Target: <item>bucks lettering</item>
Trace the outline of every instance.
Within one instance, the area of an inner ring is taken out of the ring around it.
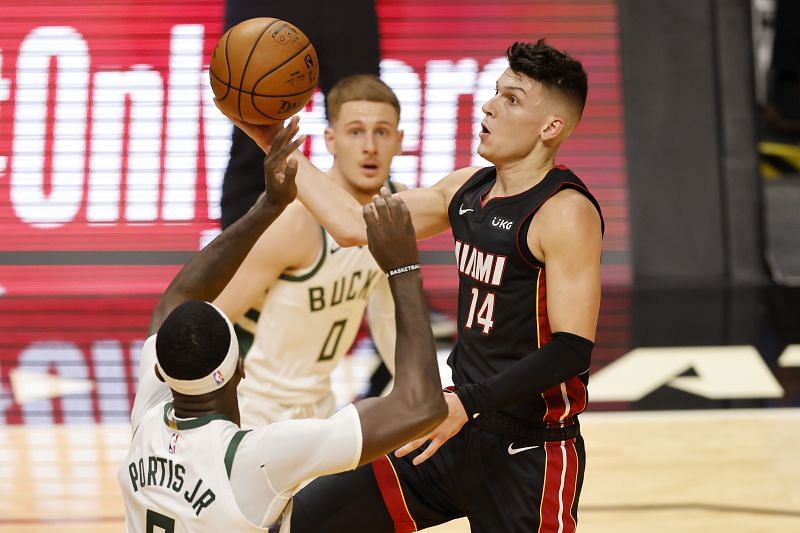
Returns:
[[[501,284],[507,257],[502,255],[498,255],[482,251],[476,247],[466,243],[456,240],[455,243],[455,251],[456,261],[459,271],[475,280],[488,285],[495,286],[500,286]]]
[[[177,493],[181,492],[184,486],[184,476],[186,469],[183,465],[166,458],[150,456],[146,458],[140,458],[138,462],[131,462],[128,467],[131,484],[134,492],[148,486],[158,486],[170,489]],[[216,499],[214,492],[208,488],[201,489],[204,480],[198,479],[194,485],[186,485],[187,489],[183,494],[184,499],[189,503],[197,516]]]
[[[319,311],[328,307],[332,307],[347,301],[358,299],[367,300],[369,296],[369,289],[373,281],[378,274],[378,270],[369,270],[365,272],[359,270],[354,272],[348,277],[344,276],[334,281],[332,285],[326,286],[317,286],[309,288],[309,294],[310,312]]]

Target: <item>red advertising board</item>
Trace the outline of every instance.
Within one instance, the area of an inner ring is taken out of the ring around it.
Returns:
[[[222,0],[84,0],[77,4],[51,0],[34,0],[5,6],[0,21],[0,296],[0,421],[21,422],[27,416],[10,394],[10,373],[24,362],[51,374],[131,382],[132,346],[143,338],[149,310],[180,264],[216,231],[221,182],[229,147],[231,126],[212,104],[207,72],[210,53],[222,30]],[[384,78],[397,92],[402,104],[403,154],[396,159],[392,177],[410,186],[429,185],[456,167],[482,162],[473,156],[481,103],[493,93],[495,80],[505,67],[504,49],[514,41],[544,38],[582,60],[590,76],[590,95],[582,123],[562,149],[560,162],[570,167],[589,184],[602,204],[607,222],[603,274],[605,283],[629,282],[627,212],[622,128],[621,83],[616,3],[611,0],[575,1],[377,0]],[[422,243],[423,257],[436,258],[426,269],[426,286],[444,289],[455,287],[454,269],[445,259],[452,251],[452,239],[445,235]],[[311,135],[305,149],[323,169],[329,162],[321,136],[324,119],[319,93],[301,115],[302,131]],[[132,389],[98,383],[87,397],[95,420],[103,420],[114,393],[129,402]],[[118,326],[117,316],[127,317],[124,329]]]

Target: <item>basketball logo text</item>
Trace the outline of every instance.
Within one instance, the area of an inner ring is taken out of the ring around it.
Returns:
[[[304,58],[305,65],[308,70],[308,73],[310,82],[314,82],[315,78],[314,74],[315,70],[314,65],[314,61],[313,57],[308,53]]]
[[[286,113],[293,112],[298,106],[297,102],[294,102],[285,100],[281,100],[279,112],[282,113]]]
[[[277,29],[273,31],[271,35],[274,40],[280,44],[285,45],[289,43],[296,43],[299,37],[296,29],[290,25],[286,23],[279,25]]]

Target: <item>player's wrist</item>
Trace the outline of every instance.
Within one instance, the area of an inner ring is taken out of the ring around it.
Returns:
[[[480,387],[478,384],[466,384],[468,385],[459,386],[454,392],[458,398],[465,413],[468,421],[476,418],[481,414],[482,406]]]
[[[402,275],[416,272],[419,273],[421,268],[420,263],[416,262],[412,263],[406,264],[394,267],[387,270],[386,273],[387,278],[391,278]]]
[[[251,216],[256,216],[268,220],[273,220],[284,211],[288,204],[282,202],[273,198],[270,198],[267,194],[262,194],[247,214]]]

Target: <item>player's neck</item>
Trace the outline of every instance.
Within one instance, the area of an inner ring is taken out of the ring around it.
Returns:
[[[180,418],[197,418],[214,414],[221,414],[238,425],[240,419],[237,399],[234,396],[233,400],[223,393],[214,393],[197,396],[188,396],[182,395],[173,391],[173,408],[175,417]]]
[[[379,191],[375,191],[374,193],[366,192],[357,189],[347,180],[342,172],[334,165],[327,173],[340,187],[346,191],[361,205],[369,203],[374,195],[379,193]]]
[[[547,174],[555,165],[555,152],[539,153],[532,152],[528,157],[506,163],[500,162],[496,165],[497,173],[497,180],[489,196],[509,196],[521,193],[536,185],[544,179]]]

